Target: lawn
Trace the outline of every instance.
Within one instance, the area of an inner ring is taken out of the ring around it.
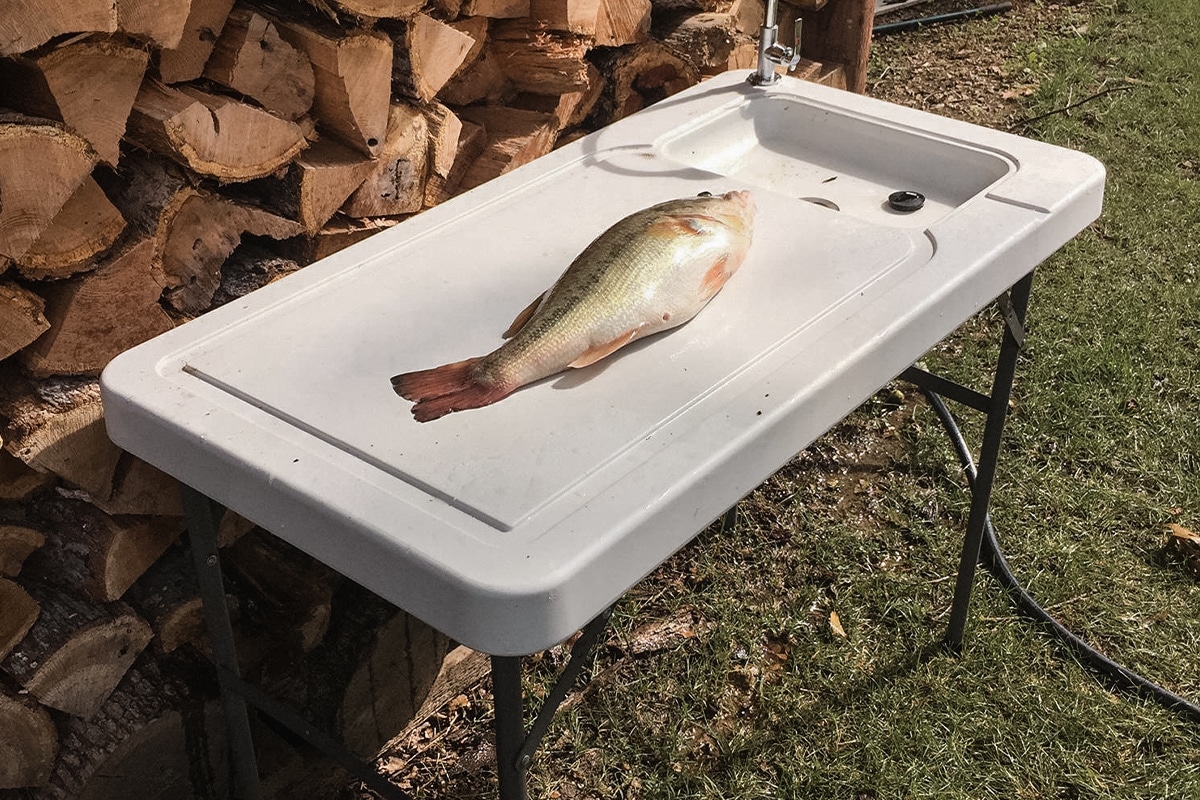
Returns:
[[[533,765],[532,798],[839,798],[1200,798],[1200,727],[1146,700],[1112,692],[1035,624],[1021,617],[991,575],[980,573],[961,658],[941,649],[968,502],[961,469],[931,410],[911,388],[899,383],[884,390],[740,504],[735,525],[716,524],[624,599],[590,670],[591,682],[568,700]],[[872,50],[872,93],[1088,152],[1107,164],[1109,175],[1104,216],[1038,270],[992,515],[1016,575],[1044,606],[1106,655],[1200,703],[1200,580],[1166,547],[1168,522],[1200,532],[1200,6],[1176,0],[1105,0],[1057,6],[1026,0],[1008,14],[879,40]],[[414,785],[457,785],[456,798],[488,791],[487,736],[487,694],[481,688],[426,734],[446,744],[433,778]],[[999,316],[989,310],[927,356],[926,365],[985,390],[995,355]],[[543,694],[563,656],[554,650],[535,661],[526,690]],[[978,441],[981,423],[963,416],[970,441]]]

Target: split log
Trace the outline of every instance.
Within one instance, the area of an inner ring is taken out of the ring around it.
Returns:
[[[25,525],[5,524],[0,526],[0,576],[17,577],[27,557],[45,544],[45,537],[39,530]]]
[[[243,181],[269,175],[292,160],[307,144],[303,130],[296,124],[234,99],[208,93],[191,86],[172,87],[153,80],[147,80],[138,94],[129,122],[129,139],[137,144],[170,157],[199,174],[212,176],[224,181]]]
[[[231,12],[203,73],[206,78],[251,98],[267,110],[285,119],[295,120],[307,113],[313,102],[314,84],[313,70],[307,55],[282,39],[274,23],[249,8],[237,8]]]
[[[182,516],[182,497],[181,486],[177,480],[131,454],[122,451],[116,464],[111,483],[112,488],[108,496],[91,496],[90,500],[94,505],[110,515]]]
[[[58,36],[69,33],[96,32],[113,33],[117,28],[116,0],[6,0],[0,6],[0,56],[10,56],[30,51]]]
[[[289,219],[299,222],[308,235],[316,234],[332,217],[375,168],[373,161],[332,138],[321,138],[300,154],[281,177],[271,177],[245,184],[247,192],[262,197],[272,210]]]
[[[237,246],[244,234],[282,239],[302,234],[302,225],[262,209],[239,203],[193,186],[186,175],[173,164],[158,158],[146,156],[138,158],[126,157],[120,179],[106,177],[104,184],[113,200],[134,227],[154,238],[157,244],[155,263],[161,267],[168,303],[184,313],[198,313],[208,308],[220,283],[220,266]]]
[[[426,14],[417,14],[410,20],[401,23],[397,34],[392,73],[393,86],[396,91],[423,102],[431,101],[459,69],[477,43],[470,35],[457,28],[437,20]]]
[[[170,84],[200,78],[235,0],[190,0],[190,6],[178,46],[158,50],[156,69],[157,75],[163,83]]]
[[[40,605],[19,584],[5,578],[0,578],[0,663],[8,656],[24,638],[36,622],[40,612]]]
[[[396,738],[406,737],[443,709],[451,700],[465,693],[490,673],[490,655],[459,645],[449,652],[445,657],[439,672],[423,703],[409,722]]]
[[[94,149],[81,137],[47,121],[11,114],[2,114],[0,119],[0,255],[17,260],[33,245],[92,170],[98,157]]]
[[[44,313],[45,303],[40,296],[14,283],[0,282],[0,360],[6,358],[30,344],[50,328],[50,324]]]
[[[31,469],[20,460],[4,450],[0,450],[0,501],[24,501],[51,482],[54,478],[51,474]]]
[[[131,36],[150,41],[158,48],[173,49],[179,47],[186,30],[192,0],[119,0],[117,7],[117,21],[119,30]]]
[[[178,538],[184,526],[179,517],[111,516],[85,502],[57,498],[40,509],[38,524],[49,545],[33,554],[26,564],[26,573],[40,582],[72,591],[81,591],[93,600],[106,603],[119,599],[129,588]]]
[[[590,39],[584,36],[551,30],[532,20],[524,19],[504,22],[492,26],[489,45],[501,69],[514,86],[523,91],[545,94],[556,94],[585,90],[588,85],[587,63],[584,58],[591,45]]]
[[[153,644],[156,652],[169,653],[189,645],[198,653],[208,655],[211,649],[197,580],[190,552],[187,547],[173,547],[152,565],[130,589],[124,599],[150,624],[155,635]],[[226,600],[234,617],[239,603],[235,595],[227,595]]]
[[[95,268],[94,257],[111,247],[125,228],[125,220],[93,178],[88,176],[80,185],[38,238],[20,258],[18,269],[25,277],[37,279],[57,279]]]
[[[58,732],[48,712],[31,698],[19,694],[0,684],[0,731],[4,732],[0,742],[0,790],[40,786],[48,782],[59,747]]]
[[[119,154],[119,143],[125,129],[126,121],[146,69],[149,56],[141,47],[109,40],[93,39],[59,46],[42,55],[7,62],[0,76],[10,87],[6,94],[6,104],[19,111],[60,121],[89,142],[106,164],[115,165]]]
[[[256,601],[255,607],[263,616],[257,621],[272,637],[284,642],[292,651],[309,652],[321,643],[329,627],[333,592],[340,580],[337,573],[296,548],[256,528],[224,550],[225,562],[234,577],[252,593]]]
[[[155,241],[151,237],[129,237],[92,272],[52,284],[41,290],[46,302],[45,315],[52,328],[21,353],[23,365],[35,376],[44,377],[55,374],[96,375],[118,354],[172,328],[175,324],[158,303],[165,285],[160,266],[154,263]]]
[[[393,51],[391,40],[381,33],[325,31],[300,23],[275,20],[283,40],[306,53],[310,60],[314,74],[314,90],[313,113],[327,130],[354,148],[372,156],[378,151],[386,132],[391,90],[390,82]]]
[[[93,378],[57,377],[34,383],[23,375],[6,374],[0,382],[0,420],[4,421],[4,447],[31,468],[56,474],[93,496],[106,497],[112,493],[113,476],[122,452],[108,438],[105,428],[98,381]]]
[[[149,642],[152,635],[149,626],[124,604],[99,605],[76,597],[56,588],[30,583],[25,586],[42,611],[26,635],[0,663],[1,667],[44,705],[87,719],[96,712],[112,692],[136,657]]]
[[[651,21],[651,0],[532,0],[531,17],[554,30],[569,32],[589,37],[595,46],[620,46],[642,42],[648,38]]]
[[[483,152],[487,145],[487,134],[482,126],[463,119],[455,151],[454,161],[444,175],[435,170],[431,171],[426,183],[424,204],[427,208],[441,203],[458,193],[463,180],[471,166]]]
[[[516,94],[516,90],[506,76],[491,48],[487,47],[473,64],[450,80],[440,92],[438,96],[441,101],[454,106],[465,106],[483,102],[495,105],[501,105]]]
[[[460,13],[464,16],[481,16],[496,19],[515,19],[529,16],[531,0],[465,0]]]
[[[473,188],[548,153],[554,145],[556,119],[552,115],[504,107],[473,107],[462,110],[462,118],[483,126],[487,136],[487,144],[483,152],[468,168],[459,186],[464,190]]]
[[[614,50],[592,51],[593,62],[607,79],[605,90],[597,106],[597,113],[603,124],[614,122],[697,83],[700,74],[688,61],[661,43],[652,41]]]
[[[45,785],[31,794],[31,800],[114,800],[137,797],[160,798],[215,798],[228,796],[227,747],[219,701],[215,700],[213,682],[201,663],[194,660],[157,658],[150,650],[140,657],[91,720],[68,718],[60,722],[61,757]]]
[[[342,208],[342,212],[354,218],[396,215],[420,211],[423,205],[429,149],[427,120],[420,108],[403,103],[392,105],[386,138],[379,152],[375,168],[362,184],[355,190]]]
[[[422,205],[429,208],[433,203],[429,201],[436,198],[436,194],[431,194],[431,186],[437,184],[444,188],[457,159],[463,124],[459,117],[447,107],[439,103],[435,103],[424,109],[428,130],[428,174],[423,187]]]
[[[821,9],[805,14],[801,34],[801,52],[807,58],[827,64],[841,65],[844,69],[845,89],[861,94],[865,91],[870,39],[874,20],[876,4],[860,0],[830,0]]]
[[[736,51],[741,54],[757,34],[764,18],[765,9],[761,0],[734,0],[722,10],[698,13],[687,11],[664,15],[662,20],[655,25],[655,36],[690,61],[701,74],[713,74],[726,70]]]
[[[518,95],[511,104],[515,107],[554,115],[556,122],[556,126],[559,131],[581,124],[594,109],[603,91],[604,81],[599,72],[592,64],[587,63],[588,81],[587,87],[578,91],[552,95],[525,93]],[[561,137],[555,144],[561,143]]]
[[[424,0],[333,0],[338,7],[350,13],[359,17],[374,19],[405,19],[410,18],[424,6]]]
[[[490,25],[490,18],[481,16],[459,18],[448,23],[453,28],[471,38],[473,43],[455,72],[453,77],[461,74],[473,65],[483,54]]]
[[[324,258],[398,224],[401,218],[354,219],[338,214],[333,217],[317,234],[302,242],[303,247],[302,256],[306,262],[311,263]]]

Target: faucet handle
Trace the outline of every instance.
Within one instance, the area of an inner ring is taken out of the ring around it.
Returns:
[[[785,67],[790,71],[794,70],[801,59],[798,49],[790,46],[778,44],[773,44],[766,49],[765,54],[768,59],[774,63]]]

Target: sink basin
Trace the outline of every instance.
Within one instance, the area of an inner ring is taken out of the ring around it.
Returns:
[[[992,186],[1015,168],[1014,163],[1003,155],[956,141],[920,132],[880,118],[848,113],[823,103],[784,95],[764,97],[722,110],[683,131],[671,134],[658,144],[663,155],[683,164],[783,193],[883,225],[925,228]],[[925,198],[918,210],[897,210],[888,199],[895,192],[917,192]]]

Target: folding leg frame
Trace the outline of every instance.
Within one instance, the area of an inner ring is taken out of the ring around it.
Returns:
[[[946,648],[955,653],[961,652],[972,590],[986,524],[1003,431],[1005,425],[1018,356],[1024,342],[1024,324],[1034,275],[1031,271],[996,301],[1006,322],[990,396],[985,395],[912,366],[899,376],[928,392],[945,396],[987,415],[975,479],[972,485],[972,499],[957,576],[950,620],[945,640]]]
[[[184,488],[184,506],[207,625],[210,633],[230,743],[234,797],[238,800],[261,800],[262,795],[251,731],[249,709],[251,705],[331,757],[385,800],[407,800],[408,796],[333,739],[313,727],[296,712],[241,678],[220,567],[216,534],[219,506],[195,490]],[[1024,342],[1024,321],[1034,274],[1029,273],[997,301],[1006,323],[991,394],[985,395],[912,366],[899,376],[925,390],[954,400],[987,415],[949,624],[945,644],[953,652],[961,651],[975,573],[978,564],[1018,354]],[[495,716],[496,750],[500,800],[527,800],[527,771],[535,751],[609,621],[611,607],[587,625],[573,647],[571,656],[527,732],[525,728],[520,656],[493,656],[491,660]]]

